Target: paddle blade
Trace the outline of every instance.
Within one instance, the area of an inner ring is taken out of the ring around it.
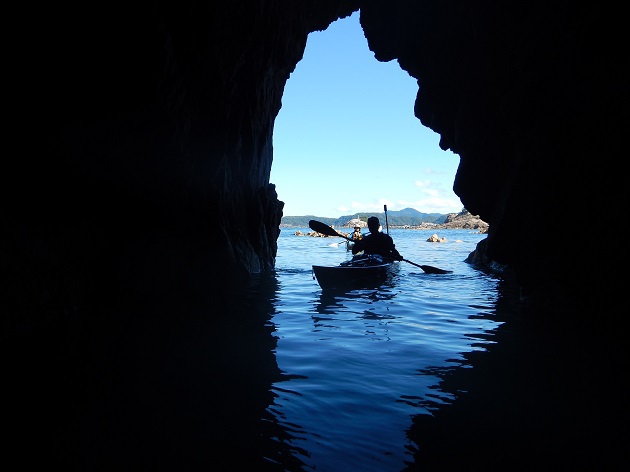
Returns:
[[[426,273],[441,274],[453,273],[452,272],[451,270],[446,270],[431,266],[425,265],[420,265],[421,269]]]
[[[422,269],[425,273],[439,274],[443,274],[452,273],[452,271],[448,270],[441,269],[439,268],[427,265],[420,265],[406,259],[402,260]]]
[[[325,235],[332,236],[336,236],[343,237],[345,236],[341,235],[335,230],[331,227],[321,222],[314,220],[309,220],[309,226],[312,230]]]

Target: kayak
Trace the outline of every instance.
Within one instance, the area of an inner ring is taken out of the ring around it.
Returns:
[[[361,255],[355,256],[350,260],[342,262],[339,266],[324,266],[312,265],[313,278],[316,279],[321,288],[372,288],[377,287],[390,280],[395,271],[399,266],[398,262],[386,260],[378,255]]]
[[[342,237],[348,241],[353,241],[349,238],[339,233],[333,228],[321,222],[314,220],[309,220],[309,227],[315,231],[324,235],[329,236],[337,236]],[[452,273],[452,271],[439,268],[427,265],[422,265],[414,263],[408,260],[403,258],[402,260],[406,262],[422,269],[425,273],[432,274],[445,274]],[[324,270],[320,270],[320,272],[324,272]]]

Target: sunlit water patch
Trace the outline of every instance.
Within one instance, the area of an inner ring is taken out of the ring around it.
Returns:
[[[390,283],[378,289],[328,293],[319,287],[311,271],[311,265],[335,265],[352,257],[343,244],[330,243],[332,238],[297,237],[285,229],[279,240],[277,266],[278,292],[272,321],[278,341],[275,354],[279,368],[292,379],[276,384],[278,395],[272,407],[297,433],[293,441],[304,464],[318,471],[357,470],[367,471],[400,470],[417,446],[405,436],[414,415],[431,414],[428,406],[453,400],[451,394],[439,390],[437,377],[430,374],[434,368],[460,364],[463,353],[483,349],[485,342],[476,335],[494,330],[499,324],[492,317],[496,294],[496,280],[478,273],[463,261],[485,235],[469,231],[446,231],[447,242],[429,243],[427,239],[432,233],[413,230],[394,230],[390,232],[404,258],[417,264],[425,264],[454,271],[449,274],[427,274],[412,264],[401,261],[399,271]]]

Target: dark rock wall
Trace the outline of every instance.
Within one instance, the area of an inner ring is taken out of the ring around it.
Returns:
[[[614,160],[621,154],[628,81],[619,12],[597,5],[568,2],[436,1],[320,1],[264,0],[247,2],[149,1],[139,5],[112,1],[99,7],[83,4],[43,4],[29,10],[13,7],[6,12],[12,22],[6,63],[7,140],[1,175],[3,206],[1,239],[2,269],[10,283],[4,287],[3,299],[14,306],[4,320],[4,332],[11,332],[26,320],[60,316],[78,311],[103,289],[145,293],[224,277],[226,269],[235,277],[273,268],[283,204],[270,180],[273,122],[280,108],[284,85],[303,53],[308,32],[325,29],[331,22],[361,8],[361,21],[377,60],[396,60],[420,83],[415,109],[420,121],[441,135],[440,147],[459,153],[461,161],[454,188],[468,210],[490,224],[488,255],[516,269],[526,293],[543,292],[570,285],[569,297],[583,284],[584,260],[578,256],[591,235],[567,235],[566,222],[590,218],[604,220],[608,204],[600,192],[615,188]],[[588,268],[604,275],[608,258],[590,258]],[[521,226],[524,213],[540,223],[530,229]],[[595,283],[607,286],[603,276]]]
[[[578,300],[583,312],[586,294],[595,293],[594,306],[603,302],[598,289],[608,289],[606,265],[616,256],[598,246],[599,257],[585,259],[580,255],[591,250],[592,234],[577,223],[596,220],[603,223],[619,204],[604,195],[615,190],[621,176],[613,171],[615,158],[623,153],[625,112],[628,104],[628,70],[623,38],[623,20],[618,11],[599,4],[562,1],[540,2],[464,1],[456,0],[444,1],[366,0],[361,7],[361,22],[374,55],[381,61],[397,59],[402,68],[418,79],[419,89],[415,105],[416,117],[441,136],[440,147],[459,154],[460,164],[453,187],[467,209],[489,223],[488,256],[499,263],[506,263],[516,270],[525,294],[546,296],[570,287],[564,300]],[[574,289],[587,283],[588,289],[581,292]],[[531,225],[522,224],[529,218]]]
[[[274,267],[283,204],[269,180],[272,158],[272,132],[286,81],[303,54],[308,32],[324,29],[333,21],[356,10],[356,1],[288,1],[214,2],[168,1],[112,2],[99,6],[72,2],[61,5],[41,5],[33,11],[16,7],[6,13],[14,19],[8,83],[11,152],[2,163],[3,215],[0,249],[11,286],[4,288],[12,306],[6,325],[9,332],[19,327],[25,317],[39,319],[80,311],[82,304],[119,292],[142,295],[196,282],[207,287]]]

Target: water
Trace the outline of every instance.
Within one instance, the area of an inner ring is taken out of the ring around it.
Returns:
[[[429,373],[437,368],[463,364],[463,353],[485,349],[486,342],[479,336],[496,329],[500,322],[494,319],[498,281],[473,269],[463,261],[485,235],[468,230],[444,230],[436,232],[447,242],[431,243],[425,240],[437,231],[390,229],[398,250],[410,262],[452,270],[451,274],[427,274],[404,260],[391,283],[377,290],[358,290],[330,294],[320,288],[312,274],[311,265],[336,265],[351,257],[342,238],[317,238],[294,235],[295,229],[283,229],[278,244],[277,271],[278,289],[272,320],[278,340],[275,354],[279,369],[295,378],[274,385],[278,395],[273,408],[286,424],[300,425],[299,433],[292,444],[305,452],[297,455],[307,466],[317,470],[402,470],[417,447],[406,436],[413,416],[430,414],[435,405],[452,402],[452,395],[437,388],[439,378]]]
[[[193,290],[186,284],[167,286],[154,296],[106,298],[94,308],[94,318],[85,316],[1,346],[3,358],[5,450],[26,469],[163,471],[249,470],[292,471],[541,470],[616,470],[628,460],[623,432],[628,422],[626,395],[627,350],[623,330],[610,326],[622,342],[614,342],[595,313],[581,325],[573,319],[524,317],[518,292],[505,281],[476,270],[463,261],[484,236],[468,230],[437,230],[446,243],[427,243],[434,231],[390,229],[398,249],[408,261],[453,271],[448,274],[429,274],[403,261],[393,279],[379,289],[329,293],[319,287],[310,270],[313,264],[335,265],[351,257],[342,239],[294,236],[295,229],[283,229],[279,238],[276,272],[255,277],[232,291],[216,291],[216,285],[200,279]]]

